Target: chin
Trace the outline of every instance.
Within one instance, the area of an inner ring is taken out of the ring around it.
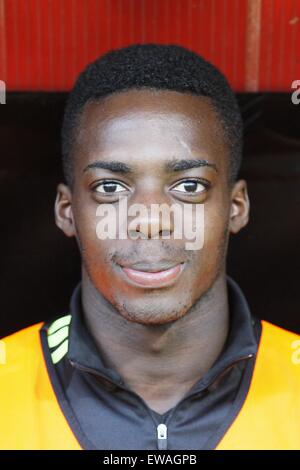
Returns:
[[[192,302],[188,302],[186,298],[184,301],[178,301],[162,299],[157,298],[156,300],[148,298],[146,302],[124,300],[115,302],[114,306],[119,311],[120,315],[128,321],[145,325],[161,325],[176,321],[183,317],[187,313],[188,309],[192,306]]]

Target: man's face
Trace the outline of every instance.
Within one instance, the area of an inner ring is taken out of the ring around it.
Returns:
[[[91,102],[86,106],[82,115],[72,156],[74,163],[74,184],[71,192],[65,185],[59,185],[56,206],[57,223],[68,236],[76,235],[82,259],[83,270],[98,291],[128,320],[144,324],[161,324],[181,318],[213,284],[218,276],[225,271],[225,261],[229,231],[236,232],[248,221],[247,194],[245,184],[242,179],[233,190],[228,184],[228,167],[229,155],[219,119],[208,98],[169,91],[131,90],[109,96],[100,102]],[[153,204],[166,204],[170,207],[175,203],[181,207],[204,205],[204,224],[200,228],[204,234],[204,244],[201,249],[187,250],[185,235],[180,239],[173,238],[174,224],[160,221],[155,232],[150,233],[151,215],[146,224],[137,225],[136,235],[140,238],[112,239],[100,240],[97,235],[97,226],[99,219],[96,214],[99,204],[110,204],[118,212],[121,197],[126,199],[128,209],[134,204],[143,204],[147,209]],[[198,166],[195,162],[205,160],[210,164]],[[172,235],[167,239],[162,239],[162,233]],[[236,218],[231,227],[231,217]]]

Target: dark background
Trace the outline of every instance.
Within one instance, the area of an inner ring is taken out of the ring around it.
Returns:
[[[35,322],[65,314],[68,310],[70,296],[75,285],[80,278],[80,262],[75,240],[66,238],[55,225],[53,208],[57,184],[62,178],[60,155],[60,129],[66,93],[8,93],[7,104],[0,106],[0,198],[1,220],[0,242],[1,256],[0,296],[1,300],[0,317],[0,338]],[[228,260],[228,273],[236,280],[243,290],[254,315],[300,334],[300,105],[292,105],[290,94],[238,94],[245,124],[245,141],[244,160],[240,176],[247,179],[251,205],[250,224],[238,234],[231,237]]]

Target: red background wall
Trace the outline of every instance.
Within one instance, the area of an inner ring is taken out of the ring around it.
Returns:
[[[89,62],[108,50],[139,42],[177,43],[192,49],[213,62],[225,73],[236,91],[289,91],[293,80],[300,79],[300,0],[0,0],[0,79],[6,82],[8,90],[49,91],[69,90],[78,72]]]

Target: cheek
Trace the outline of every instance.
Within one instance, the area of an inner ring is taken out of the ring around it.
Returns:
[[[91,265],[92,264],[103,265],[105,262],[105,258],[109,253],[109,244],[110,240],[106,240],[100,239],[97,233],[99,218],[96,213],[97,209],[97,205],[91,204],[93,205],[82,205],[81,207],[74,211],[75,222],[77,238],[83,261],[87,262]]]
[[[203,239],[203,244],[202,249],[191,251],[189,255],[194,272],[212,272],[218,269],[225,249],[226,236],[228,229],[228,221],[226,215],[226,208],[222,207],[218,208],[214,205],[211,209],[207,204],[204,208],[204,214],[203,223],[198,225],[202,231]]]
[[[224,235],[227,225],[227,221],[223,215],[223,217],[216,215],[218,214],[214,214],[210,217],[207,217],[205,223],[204,238],[204,251],[207,250],[212,251],[216,251],[218,247],[222,243]]]
[[[83,248],[85,251],[91,246],[93,246],[98,243],[97,235],[96,231],[97,225],[97,220],[94,211],[88,209],[84,209],[86,210],[80,212],[76,214],[76,229]]]
[[[110,291],[112,286],[116,282],[114,266],[112,260],[115,253],[119,251],[126,250],[127,246],[126,241],[123,240],[119,241],[114,238],[114,233],[109,233],[108,239],[106,236],[107,232],[113,230],[116,224],[116,219],[113,214],[101,215],[97,209],[100,206],[96,204],[86,205],[84,209],[78,210],[75,214],[77,236],[83,264],[95,284],[103,291]]]

